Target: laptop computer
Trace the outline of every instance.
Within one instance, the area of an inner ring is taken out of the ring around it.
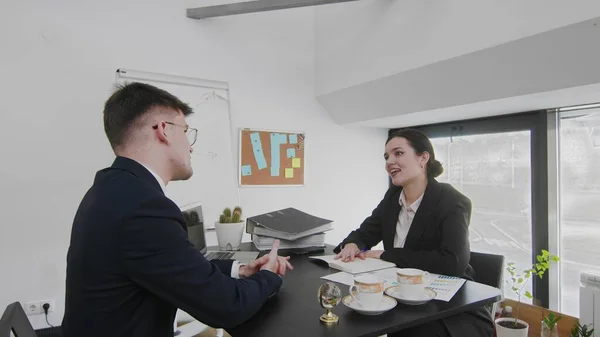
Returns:
[[[245,251],[221,251],[217,249],[213,250],[209,250],[206,244],[205,231],[204,233],[203,227],[200,235],[203,240],[199,240],[199,244],[197,247],[204,255],[207,260],[224,259],[231,259],[236,260],[244,264],[248,264],[259,256],[259,252]]]
[[[247,264],[258,257],[259,252],[241,251],[221,251],[217,249],[213,250],[209,250],[206,243],[206,237],[201,204],[193,204],[182,207],[182,210],[188,231],[188,239],[208,260],[223,259],[233,259],[245,264]]]

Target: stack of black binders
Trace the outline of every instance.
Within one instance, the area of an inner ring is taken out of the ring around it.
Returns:
[[[261,251],[270,249],[275,239],[280,239],[280,249],[287,249],[291,250],[300,249],[309,249],[325,246],[325,232],[334,228],[332,221],[327,219],[316,217],[293,208],[283,209],[247,218],[246,228],[246,232],[252,235],[252,240],[257,249]]]

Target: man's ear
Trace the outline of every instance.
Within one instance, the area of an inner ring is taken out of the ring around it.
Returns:
[[[156,136],[159,140],[161,142],[168,144],[170,141],[167,135],[166,124],[164,121],[160,121],[157,126],[154,127]]]

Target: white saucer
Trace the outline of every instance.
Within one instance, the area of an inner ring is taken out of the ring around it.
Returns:
[[[403,297],[399,291],[398,286],[393,286],[385,289],[385,294],[386,294],[396,299],[400,302],[404,304],[411,305],[419,305],[424,304],[435,298],[437,294],[435,291],[429,288],[425,288],[422,298],[416,299],[408,299]]]
[[[351,295],[346,295],[342,300],[343,304],[357,312],[361,314],[368,315],[378,315],[383,313],[392,309],[397,305],[397,301],[390,297],[384,295],[381,303],[378,308],[371,308],[367,309],[362,307],[355,301]]]

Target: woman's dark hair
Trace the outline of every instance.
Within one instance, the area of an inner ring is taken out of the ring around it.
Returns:
[[[394,138],[405,138],[418,155],[422,155],[425,151],[429,153],[430,157],[427,163],[426,171],[429,178],[434,178],[442,174],[443,170],[442,164],[437,160],[435,159],[435,155],[433,147],[428,137],[420,131],[413,129],[401,129],[390,134],[386,142],[386,144]]]

